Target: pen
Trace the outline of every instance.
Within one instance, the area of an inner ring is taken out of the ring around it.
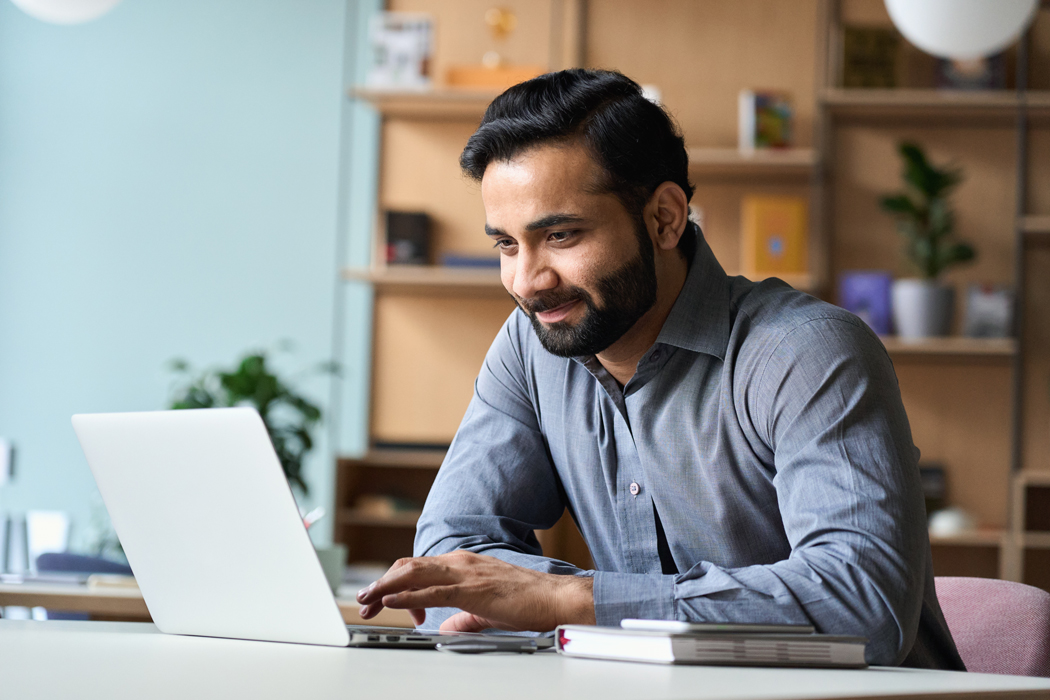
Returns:
[[[530,654],[538,650],[536,642],[530,639],[524,640],[483,640],[463,639],[440,643],[435,646],[438,650],[444,652],[464,654],[475,654],[501,652],[521,653]]]

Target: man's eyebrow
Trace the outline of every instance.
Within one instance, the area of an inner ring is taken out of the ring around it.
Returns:
[[[583,217],[577,215],[560,213],[546,216],[530,223],[526,227],[526,231],[531,231],[553,227],[568,224],[575,224],[584,221]]]
[[[577,215],[560,213],[545,216],[526,225],[526,231],[532,231],[559,226],[567,224],[577,224],[584,221],[583,217]],[[487,224],[485,224],[485,234],[490,237],[497,237],[507,235],[502,229],[492,227]]]

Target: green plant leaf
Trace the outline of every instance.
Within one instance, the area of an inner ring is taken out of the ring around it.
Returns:
[[[941,262],[943,267],[955,264],[970,262],[976,258],[976,250],[969,244],[960,242],[953,245],[941,252]]]
[[[880,199],[880,204],[883,209],[889,212],[896,214],[915,215],[917,212],[917,207],[906,194],[898,194],[896,195],[886,196]]]
[[[961,245],[973,255],[973,249],[964,244],[954,244],[951,240],[955,225],[955,216],[947,195],[962,179],[961,170],[949,167],[938,167],[931,164],[921,147],[912,142],[901,142],[898,147],[903,163],[902,177],[908,191],[882,196],[879,201],[881,207],[896,218],[898,231],[905,240],[905,255],[926,278],[935,278],[948,267],[969,260],[956,246]]]

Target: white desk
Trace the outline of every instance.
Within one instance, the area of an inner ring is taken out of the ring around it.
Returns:
[[[435,698],[522,700],[654,699],[767,700],[894,697],[925,698],[1005,698],[1023,700],[1050,698],[1050,680],[973,674],[880,668],[862,671],[668,666],[567,658],[555,654],[455,656],[432,651],[347,649],[163,635],[151,623],[0,621],[0,696],[5,700],[66,698],[80,700],[251,698],[255,700],[322,700],[326,698],[426,699]]]
[[[94,619],[149,622],[151,618],[140,591],[137,587],[90,588],[84,585],[57,583],[36,583],[6,584],[0,583],[0,607],[8,606],[43,607],[55,610],[86,612]],[[410,614],[404,610],[384,609],[373,619],[365,620],[358,614],[359,604],[351,597],[340,597],[335,599],[347,624],[367,624],[402,627],[414,627]]]

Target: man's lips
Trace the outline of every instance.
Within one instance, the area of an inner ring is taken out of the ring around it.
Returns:
[[[542,322],[549,324],[555,323],[565,319],[580,301],[579,299],[575,299],[564,304],[558,306],[552,309],[536,313],[536,317]]]

